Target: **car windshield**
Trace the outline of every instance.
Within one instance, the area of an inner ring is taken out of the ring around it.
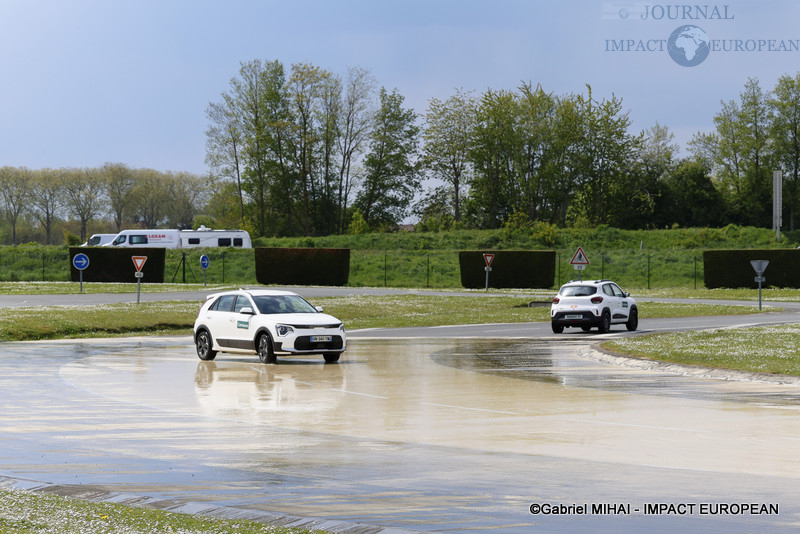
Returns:
[[[592,286],[566,286],[561,289],[560,294],[563,296],[588,296],[592,295],[596,293],[596,287]]]
[[[300,313],[318,313],[314,307],[304,299],[297,295],[286,295],[282,296],[253,296],[253,299],[260,313],[265,314]]]

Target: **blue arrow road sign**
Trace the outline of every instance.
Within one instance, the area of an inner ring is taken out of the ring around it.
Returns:
[[[80,271],[84,270],[88,267],[89,263],[89,259],[87,255],[83,253],[77,253],[73,258],[73,266]]]
[[[203,269],[207,269],[208,268],[210,264],[210,260],[208,256],[204,254],[204,255],[201,256],[200,260],[200,264]]]

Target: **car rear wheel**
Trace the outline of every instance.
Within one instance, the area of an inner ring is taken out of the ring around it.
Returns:
[[[216,357],[217,351],[212,350],[213,344],[210,334],[205,330],[200,330],[196,336],[196,348],[198,356],[201,360],[208,361],[212,360]]]
[[[335,363],[339,361],[341,354],[342,353],[324,353],[323,356],[326,363]]]
[[[600,323],[598,329],[600,333],[606,333],[610,331],[611,319],[609,311],[605,310],[602,314]]]
[[[257,351],[259,358],[262,363],[269,364],[276,363],[276,358],[270,336],[266,332],[259,335],[257,342]]]
[[[564,329],[564,326],[562,325],[556,325],[555,323],[551,323],[552,329],[553,332],[557,334],[563,333]]]
[[[627,322],[626,321],[626,326],[628,331],[635,331],[638,327],[638,311],[636,307],[632,308]]]

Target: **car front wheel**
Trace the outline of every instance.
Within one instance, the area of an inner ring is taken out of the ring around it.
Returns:
[[[335,363],[339,361],[341,354],[342,353],[324,353],[323,356],[326,363]]]
[[[200,330],[196,337],[196,348],[198,356],[201,360],[208,361],[212,360],[216,357],[217,351],[212,350],[213,344],[210,334],[205,330]]]
[[[266,333],[262,333],[257,340],[257,350],[259,358],[262,363],[269,364],[276,363],[276,358],[270,336]]]
[[[632,308],[632,309],[629,315],[628,321],[626,322],[626,326],[628,331],[633,331],[637,330],[638,326],[638,312],[637,308]]]

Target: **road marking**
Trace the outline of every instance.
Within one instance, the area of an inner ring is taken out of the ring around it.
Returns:
[[[484,412],[501,414],[512,415],[522,415],[515,412],[502,411],[486,409],[469,407],[454,405],[441,404],[437,403],[423,402],[420,404],[438,407],[453,408],[458,409]]]
[[[368,397],[373,398],[384,399],[388,400],[390,398],[388,397],[382,396],[363,393],[362,393],[335,388],[331,388],[332,391],[335,391],[354,395]]]
[[[665,427],[646,425],[641,425],[626,423],[621,423],[604,421],[600,421],[581,419],[568,419],[575,422],[599,424],[606,425],[630,427],[648,429],[666,430],[697,433],[714,433],[710,430],[701,430],[669,427]]]

